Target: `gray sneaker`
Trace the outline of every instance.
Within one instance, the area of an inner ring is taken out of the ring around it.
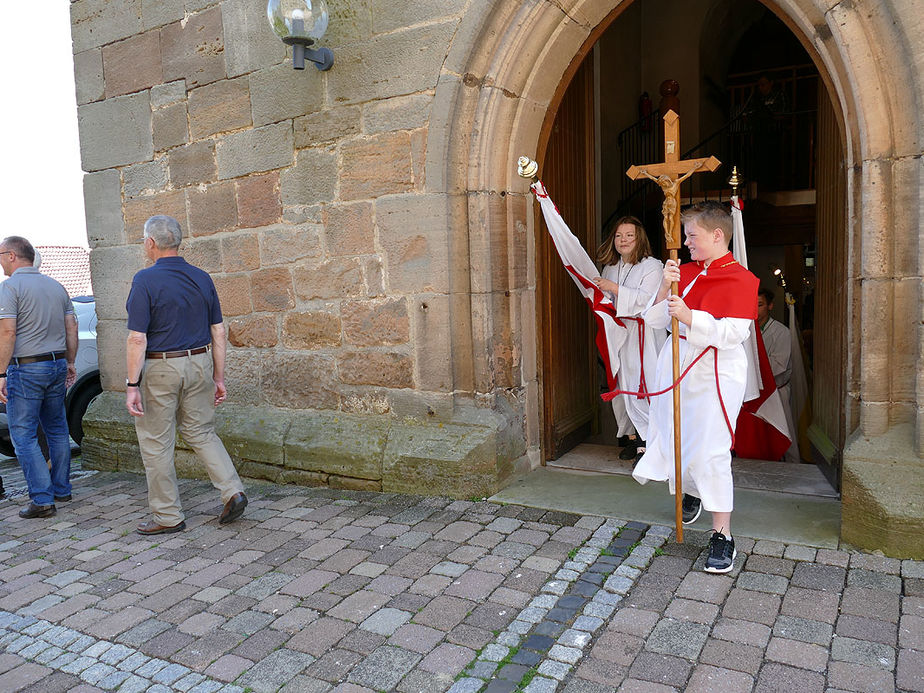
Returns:
[[[704,570],[709,573],[716,573],[720,574],[729,572],[733,569],[736,553],[734,539],[725,537],[721,532],[714,531],[710,541],[709,554],[706,560]]]

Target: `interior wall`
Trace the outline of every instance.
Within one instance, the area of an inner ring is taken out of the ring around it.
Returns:
[[[642,66],[642,88],[648,90],[656,107],[660,98],[659,85],[666,79],[678,80],[681,88],[679,94],[681,106],[681,153],[698,143],[700,138],[700,58],[698,50],[689,48],[691,44],[697,47],[712,0],[659,0],[659,2],[640,2],[642,12],[641,43],[645,48],[646,59]],[[669,23],[664,21],[667,16],[671,18]]]
[[[615,211],[619,201],[617,192],[625,173],[614,154],[618,149],[618,136],[621,130],[638,120],[638,100],[643,90],[641,78],[642,48],[640,41],[643,2],[634,2],[613,23],[598,42],[599,56],[601,163],[601,225]],[[649,95],[656,106],[658,99],[658,92],[649,90]]]

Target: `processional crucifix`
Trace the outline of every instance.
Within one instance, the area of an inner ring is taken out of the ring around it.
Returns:
[[[670,253],[670,259],[677,261],[680,242],[679,188],[681,183],[696,172],[715,171],[720,165],[720,161],[714,157],[680,160],[679,135],[679,117],[675,111],[669,110],[664,116],[664,163],[631,166],[626,173],[632,179],[649,178],[660,186],[664,194],[662,209],[666,246]],[[677,382],[680,376],[679,345],[679,321],[674,317],[671,322],[673,366],[673,406],[675,485],[675,518],[677,541],[683,543],[682,508],[682,485],[680,407],[680,390]],[[678,295],[678,282],[673,282],[671,288],[671,294]]]

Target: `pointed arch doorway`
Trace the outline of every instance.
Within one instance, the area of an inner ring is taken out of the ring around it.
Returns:
[[[626,185],[624,171],[632,156],[660,159],[657,128],[639,123],[640,96],[646,91],[657,109],[657,85],[665,79],[677,79],[681,85],[682,151],[702,145],[696,156],[716,153],[726,164],[713,179],[683,187],[688,199],[728,198],[725,181],[733,164],[773,169],[774,175],[751,173],[748,243],[754,250],[751,268],[766,284],[774,284],[773,268],[782,268],[797,296],[797,318],[805,325],[814,404],[812,419],[803,422],[802,458],[819,466],[836,490],[839,485],[841,452],[848,428],[845,407],[846,358],[845,333],[846,294],[841,277],[846,276],[845,153],[840,115],[828,95],[825,79],[796,35],[766,5],[755,0],[669,3],[670,23],[646,0],[619,4],[591,34],[565,74],[546,117],[537,151],[546,183],[568,223],[592,256],[615,217],[628,211],[642,217],[655,247],[660,248],[659,197]],[[537,223],[537,319],[541,344],[542,462],[554,461],[586,442],[615,445],[611,408],[600,401],[601,373],[597,367],[591,316],[562,268],[543,228]],[[757,160],[766,153],[750,132],[742,133],[742,94],[757,94],[757,82],[765,73],[776,75],[777,88],[789,94],[789,107],[777,121],[789,121],[782,135],[798,163],[786,169]],[[755,34],[769,26],[785,37],[764,64],[736,65]],[[720,50],[707,36],[717,24],[730,39]],[[783,300],[776,302],[775,317],[785,321]],[[662,36],[670,26],[684,27],[677,36]],[[725,129],[726,136],[717,138],[712,133]]]

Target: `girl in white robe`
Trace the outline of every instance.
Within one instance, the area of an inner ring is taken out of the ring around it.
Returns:
[[[619,317],[637,318],[661,286],[663,267],[661,261],[651,256],[651,248],[644,227],[636,217],[621,217],[614,226],[614,230],[598,250],[597,261],[603,263],[602,277],[595,282],[613,301]],[[623,320],[628,336],[619,351],[618,386],[620,390],[635,392],[653,389],[658,353],[666,338],[666,329],[655,329],[632,319]],[[630,437],[630,444],[625,452],[630,453],[625,459],[638,458],[645,451],[644,442],[648,436],[649,400],[630,395],[621,395],[612,402],[618,428],[617,435]]]

